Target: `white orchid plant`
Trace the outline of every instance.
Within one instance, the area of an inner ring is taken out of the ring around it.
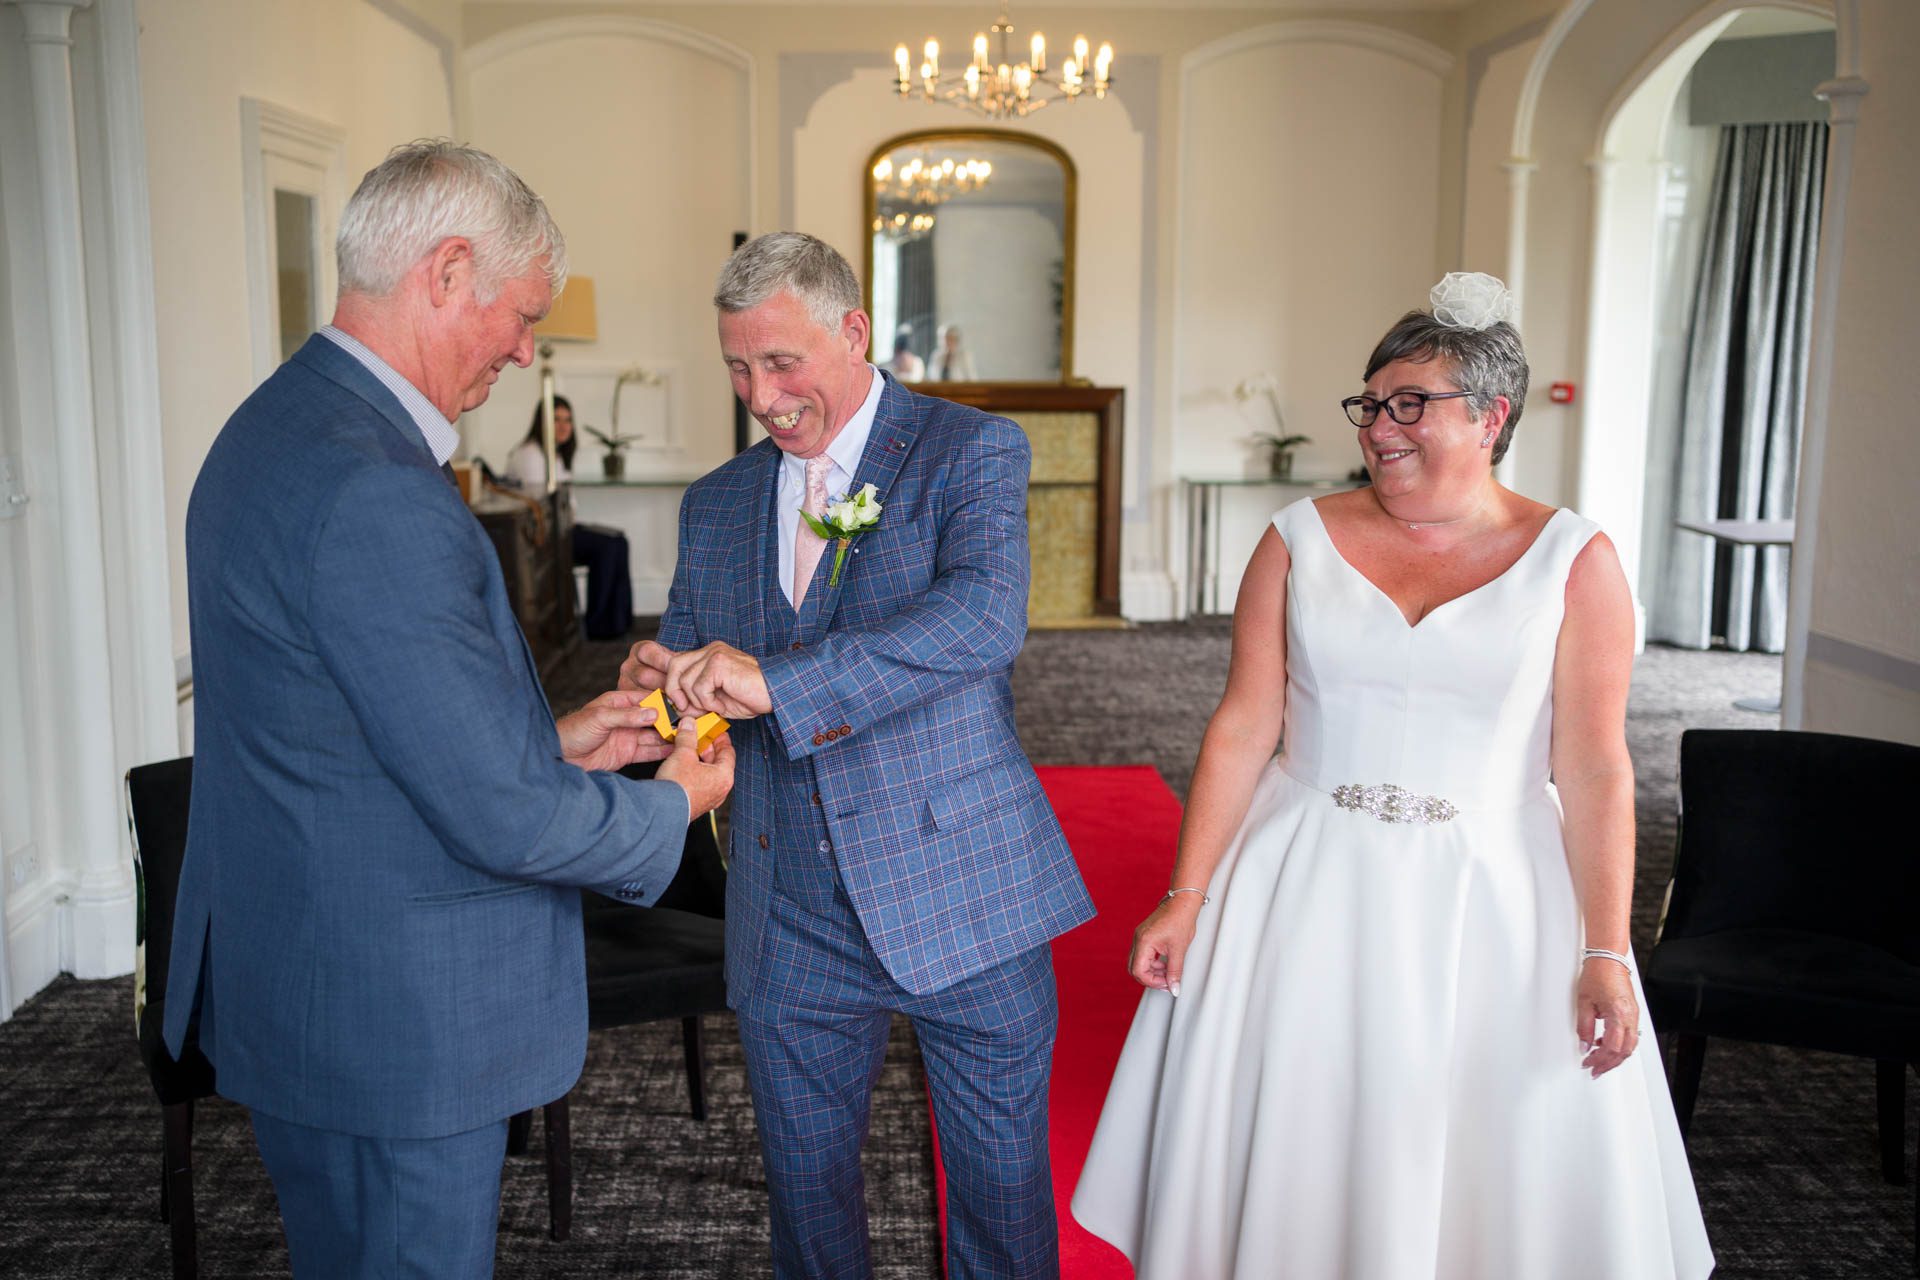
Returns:
[[[876,500],[876,485],[868,483],[850,495],[843,493],[828,504],[823,517],[817,517],[803,510],[799,514],[819,537],[836,542],[835,556],[828,587],[837,586],[845,558],[853,538],[876,528],[880,521],[883,505]]]

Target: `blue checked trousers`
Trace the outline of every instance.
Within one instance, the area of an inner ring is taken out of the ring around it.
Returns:
[[[759,988],[737,1001],[740,1029],[771,1194],[774,1267],[779,1279],[861,1280],[872,1275],[860,1151],[868,1132],[872,1089],[881,1071],[893,1012],[906,1014],[915,1027],[931,1091],[948,1185],[947,1275],[953,1280],[1058,1277],[1058,1239],[1048,1152],[1047,1101],[1057,1009],[1050,949],[1043,944],[932,995],[914,996],[892,980],[875,957],[840,882],[822,821],[780,823],[784,838],[772,849],[776,883],[762,939]]]

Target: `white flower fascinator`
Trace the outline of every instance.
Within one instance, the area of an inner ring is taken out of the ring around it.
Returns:
[[[1429,292],[1434,318],[1447,325],[1483,330],[1498,322],[1510,320],[1514,311],[1514,299],[1503,282],[1493,276],[1477,272],[1450,272]]]

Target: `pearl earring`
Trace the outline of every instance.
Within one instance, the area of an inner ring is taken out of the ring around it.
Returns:
[[[1496,438],[1496,434],[1489,434],[1483,437],[1482,443],[1483,447],[1492,445]]]

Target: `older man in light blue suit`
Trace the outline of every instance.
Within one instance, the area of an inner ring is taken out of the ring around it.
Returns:
[[[186,524],[198,749],[165,1031],[177,1053],[193,1012],[223,1095],[247,1105],[279,1201],[296,1276],[472,1278],[491,1274],[507,1116],[564,1095],[582,1067],[587,1029],[579,885],[651,902],[675,871],[689,818],[717,805],[732,784],[731,744],[697,758],[690,733],[652,782],[634,783],[604,771],[664,753],[633,693],[610,693],[556,723],[547,706],[488,539],[441,471],[457,440],[451,420],[482,402],[505,363],[529,364],[532,329],[564,275],[564,245],[538,197],[492,156],[442,142],[403,146],[364,179],[343,215],[339,247],[341,295],[334,322],[270,377],[222,428],[196,481]]]
[[[775,1275],[853,1280],[871,1274],[859,1154],[893,1012],[912,1018],[927,1068],[949,1187],[948,1275],[1040,1278],[1058,1274],[1057,1233],[1048,1160],[1047,1098],[1056,1010],[1049,941],[1093,914],[1055,816],[1016,738],[1008,674],[1024,640],[1029,569],[1026,513],[1029,443],[1014,423],[909,391],[867,363],[868,323],[852,268],[813,236],[776,232],[743,245],[726,264],[716,294],[722,351],[737,394],[771,436],[690,487],[681,512],[678,564],[658,642],[638,644],[621,671],[622,687],[663,687],[678,707],[719,711],[735,722],[742,770],[732,810],[727,950],[729,1000],[737,1008],[770,1184]],[[818,536],[798,513],[872,484],[881,521],[841,547]]]

